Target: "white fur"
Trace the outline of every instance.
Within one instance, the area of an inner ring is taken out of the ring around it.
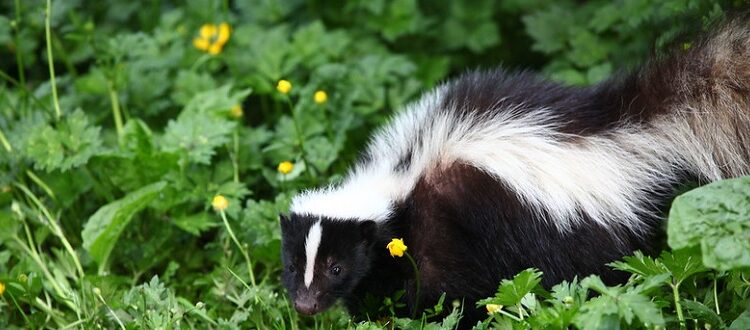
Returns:
[[[382,221],[391,217],[394,205],[405,199],[420,178],[429,176],[429,172],[456,162],[470,164],[487,172],[513,189],[530,207],[547,216],[547,220],[561,231],[567,231],[584,219],[583,215],[604,226],[622,225],[636,231],[640,228],[639,216],[654,209],[645,192],[674,183],[680,169],[688,169],[709,179],[721,179],[720,166],[714,162],[711,150],[700,143],[688,123],[680,116],[664,117],[642,126],[617,128],[598,135],[582,137],[561,133],[558,126],[564,118],[557,118],[547,109],[524,109],[521,105],[500,111],[487,111],[488,115],[458,118],[452,111],[437,111],[442,99],[442,87],[396,117],[390,125],[376,134],[368,149],[372,161],[357,165],[340,186],[306,192],[294,198],[291,209],[294,213],[345,219]],[[410,151],[413,159],[407,170],[400,172],[393,170],[399,160]],[[421,135],[423,144],[417,144],[417,134]]]
[[[306,257],[306,262],[304,274],[304,281],[305,284],[308,289],[313,280],[314,274],[314,269],[315,261],[320,244],[322,235],[322,229],[320,220],[310,227],[305,243]]]

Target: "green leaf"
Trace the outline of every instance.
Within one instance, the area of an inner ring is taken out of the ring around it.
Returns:
[[[572,27],[576,26],[574,19],[569,10],[556,6],[551,6],[546,10],[533,13],[522,18],[526,31],[534,40],[533,49],[548,54],[561,50],[565,47],[565,42],[569,39],[568,30]]]
[[[668,270],[654,259],[648,256],[645,256],[641,251],[636,251],[633,256],[628,256],[623,258],[623,261],[617,261],[610,263],[613,268],[646,277],[653,276],[665,273],[668,273]]]
[[[750,329],[750,311],[745,311],[737,317],[731,324],[728,330],[739,330]]]
[[[29,158],[34,161],[35,168],[48,171],[59,170],[64,171],[87,163],[90,158],[101,151],[100,127],[90,126],[87,116],[81,110],[77,110],[66,116],[56,129],[49,125],[45,125],[35,131],[29,136],[26,146],[26,153]]]
[[[8,210],[0,210],[0,228],[3,228],[0,231],[0,243],[10,239],[16,234],[20,224],[20,222],[14,218],[14,215]]]
[[[720,181],[690,191],[676,198],[670,211],[668,231],[668,243],[674,249],[681,249],[696,246],[700,246],[703,256],[703,261],[706,266],[721,270],[727,270],[745,267],[750,267],[750,222],[746,221],[750,218],[750,177],[744,177]]]
[[[511,280],[506,279],[502,281],[494,298],[485,299],[476,303],[479,305],[485,305],[489,303],[497,304],[505,306],[512,306],[520,303],[524,297],[538,286],[541,281],[542,273],[535,269],[526,269],[518,274]]]
[[[233,122],[215,115],[195,112],[184,112],[177,119],[169,122],[161,143],[162,150],[169,152],[178,152],[184,160],[195,163],[202,164],[209,164],[212,157],[215,153],[216,148],[229,142],[231,134],[236,124]]]
[[[620,329],[620,323],[618,315],[618,308],[616,302],[610,296],[599,296],[587,301],[581,308],[578,314],[575,316],[574,321],[578,328],[583,329]]]
[[[219,223],[214,219],[216,218],[211,216],[205,212],[195,214],[177,217],[171,222],[178,227],[190,233],[195,236],[201,235],[201,233],[219,225]]]
[[[95,213],[90,217],[82,232],[83,246],[98,264],[100,273],[103,271],[106,266],[108,259],[121,233],[125,229],[136,213],[145,207],[158,196],[159,192],[166,186],[166,182],[157,182],[130,193],[121,199],[103,206]]]
[[[670,272],[678,284],[682,282],[691,276],[708,270],[703,264],[699,256],[686,249],[671,252],[667,251],[662,252],[659,258],[661,262]]]
[[[720,329],[725,327],[724,323],[720,316],[715,313],[715,311],[701,303],[694,301],[681,299],[681,304],[686,310],[690,318],[697,319],[701,320],[711,325],[711,328],[715,328]]]
[[[617,302],[620,316],[629,324],[631,324],[634,316],[638,318],[642,323],[651,325],[652,326],[663,326],[665,323],[660,310],[650,299],[650,298],[638,293],[632,291],[624,294],[618,297]]]

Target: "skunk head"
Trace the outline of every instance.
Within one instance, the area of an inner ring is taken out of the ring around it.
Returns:
[[[288,217],[281,215],[282,243],[282,259],[284,268],[282,280],[294,304],[295,309],[302,314],[312,315],[327,309],[338,299],[350,294],[368,272],[372,263],[374,242],[378,225],[372,221],[364,221],[333,219],[318,216],[300,215],[293,213]]]

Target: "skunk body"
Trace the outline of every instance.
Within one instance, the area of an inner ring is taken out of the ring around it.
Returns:
[[[396,116],[393,121],[374,136],[364,156],[340,185],[302,193],[293,199],[290,218],[282,219],[284,282],[299,312],[310,314],[320,312],[340,297],[354,314],[367,310],[365,296],[372,295],[378,303],[398,290],[406,290],[409,311],[432,306],[441,294],[464,301],[464,322],[472,324],[485,316],[473,303],[494,293],[500,280],[532,266],[543,271],[545,286],[586,274],[600,274],[609,282],[623,281],[622,275],[608,269],[606,264],[638,250],[650,251],[659,237],[662,218],[678,187],[690,182],[704,182],[750,174],[750,30],[744,22],[731,22],[704,40],[627,76],[614,78],[590,87],[566,87],[526,73],[509,73],[501,70],[469,73],[434,90]],[[404,258],[392,258],[384,246],[393,238],[403,238],[418,265],[421,287],[418,301],[412,269]]]

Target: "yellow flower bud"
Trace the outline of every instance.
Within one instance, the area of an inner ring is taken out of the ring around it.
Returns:
[[[277,168],[278,172],[279,172],[282,174],[288,174],[293,170],[294,166],[294,164],[288,161],[284,161],[279,164]]]
[[[321,90],[319,90],[314,93],[314,99],[315,103],[320,104],[322,104],[326,102],[328,98],[326,92]]]
[[[0,283],[0,296],[4,294],[3,293],[5,292],[5,284],[1,282]]]
[[[407,249],[407,247],[404,242],[403,239],[398,239],[394,238],[387,244],[387,248],[389,251],[391,256],[394,257],[402,257]]]
[[[215,210],[219,212],[223,211],[228,207],[229,203],[227,199],[224,196],[220,195],[215,195],[212,201],[212,205],[214,209]]]
[[[285,80],[281,79],[283,80],[279,80],[276,87],[279,92],[283,94],[288,94],[292,88],[292,84],[289,81]]]
[[[488,314],[492,314],[500,312],[500,311],[503,307],[502,305],[494,304],[488,304],[485,306]]]
[[[242,117],[243,115],[243,110],[241,106],[242,105],[236,105],[232,107],[230,111],[230,116],[236,119],[238,119]]]

